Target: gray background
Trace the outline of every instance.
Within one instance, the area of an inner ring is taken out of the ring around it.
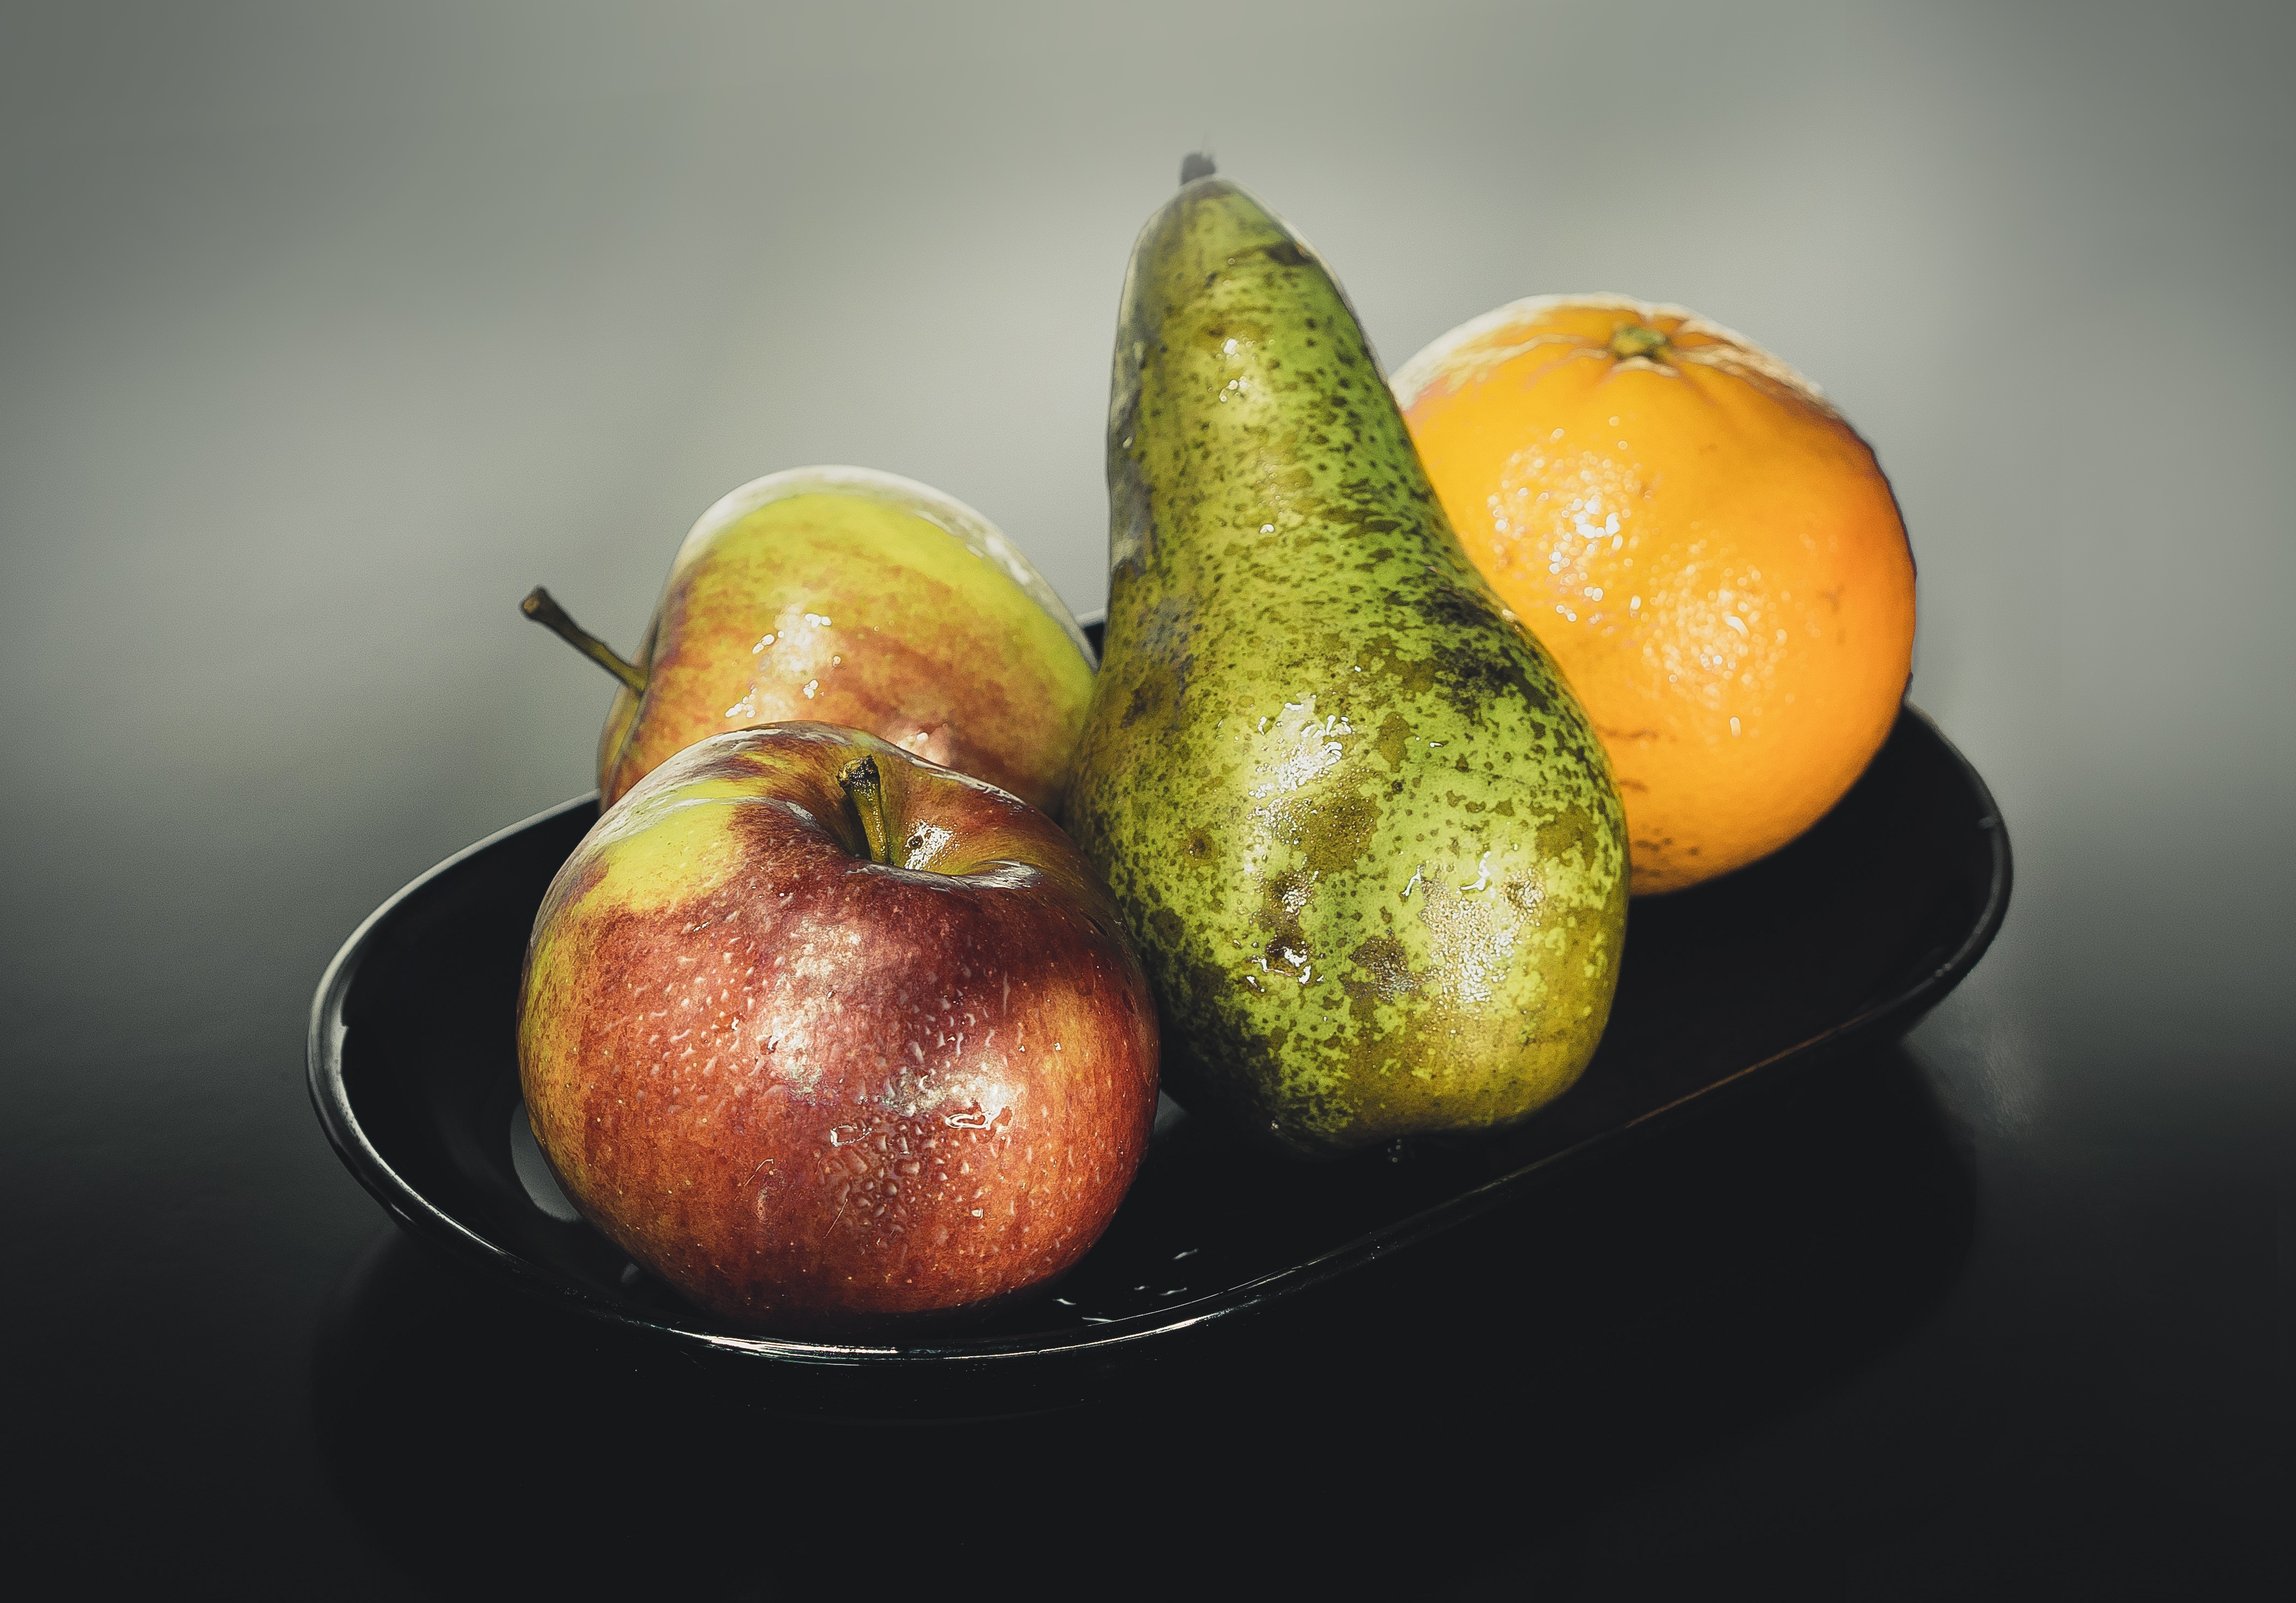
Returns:
[[[1996,951],[1914,1045],[1978,1151],[1987,1218],[1961,1291],[1898,1363],[1981,1352],[2009,1264],[2096,1260],[2061,1334],[2115,1329],[2176,1247],[2144,1229],[2154,1204],[2198,1211],[2273,1292],[2112,1360],[2169,1389],[2126,1420],[2099,1382],[2096,1428],[2148,1430],[2206,1491],[2210,1440],[2291,1331],[2291,794],[2289,462],[2296,425],[2287,301],[2296,229],[2296,12],[2272,5],[1758,4],[748,6],[78,4],[0,6],[0,664],[12,824],[0,837],[4,1184],[31,1279],[103,1254],[117,1303],[188,1241],[234,1231],[243,1256],[165,1314],[196,1353],[148,1385],[217,1386],[251,1418],[291,1419],[306,1328],[243,1318],[250,1287],[323,1289],[377,1219],[313,1129],[299,1085],[301,1015],[324,959],[368,908],[443,854],[586,786],[606,682],[512,610],[537,580],[627,649],[687,523],[726,489],[783,466],[852,461],[931,481],[998,521],[1080,612],[1104,597],[1101,431],[1115,296],[1132,234],[1199,144],[1290,218],[1341,272],[1390,366],[1458,321],[1525,293],[1604,288],[1685,303],[1746,332],[1819,380],[1877,448],[1908,515],[1922,572],[1915,698],[1992,782],[2019,852],[2017,900]],[[179,1122],[197,1142],[147,1142],[124,1180],[119,1132]],[[96,1242],[86,1223],[131,1185],[138,1221]]]

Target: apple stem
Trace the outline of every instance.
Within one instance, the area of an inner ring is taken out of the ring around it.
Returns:
[[[890,865],[890,832],[886,822],[881,775],[873,756],[865,755],[848,764],[837,776],[861,825],[873,863]]]
[[[646,673],[618,654],[601,639],[584,629],[571,619],[542,586],[537,586],[520,603],[522,615],[546,627],[605,669],[636,694],[644,695],[647,682]]]

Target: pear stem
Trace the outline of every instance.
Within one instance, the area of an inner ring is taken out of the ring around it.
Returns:
[[[644,695],[648,681],[645,672],[619,655],[601,639],[584,629],[571,619],[542,586],[537,586],[520,604],[523,615],[552,630],[584,654],[605,669],[636,694]]]
[[[865,755],[846,765],[837,777],[860,824],[868,845],[871,860],[881,865],[890,865],[890,832],[886,818],[881,775],[873,756]]]

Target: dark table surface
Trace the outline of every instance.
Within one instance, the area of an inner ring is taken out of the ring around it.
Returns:
[[[0,845],[0,1191],[20,1266],[8,1278],[9,1579],[45,1573],[60,1595],[141,1586],[242,1595],[472,1596],[677,1587],[871,1595],[955,1581],[1087,1592],[1435,1596],[2286,1596],[2296,1282],[2296,1027],[2292,1027],[2289,448],[2296,407],[2281,326],[2295,243],[2284,8],[1687,6],[791,12],[13,4],[0,8],[0,617],[14,822]],[[1100,444],[1108,328],[1129,235],[1203,140],[1332,258],[1391,361],[1467,315],[1530,292],[1606,286],[1684,301],[1747,331],[1824,381],[1892,472],[1923,565],[1916,699],[1991,781],[2019,851],[2017,900],[1992,955],[1912,1037],[1728,1106],[1205,1344],[1107,1402],[1043,1418],[868,1426],[775,1419],[433,1262],[397,1231],[327,1149],[304,1095],[302,1029],[322,966],[368,908],[453,849],[582,789],[605,686],[512,611],[536,580],[627,646],[684,526],[724,489],[778,466],[856,460],[938,482],[1001,522],[1080,611],[1102,599]]]

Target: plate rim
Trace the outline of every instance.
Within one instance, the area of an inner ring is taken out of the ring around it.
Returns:
[[[1916,1017],[1975,967],[2005,920],[2013,879],[2013,861],[2001,810],[1981,775],[1928,714],[1907,701],[1901,706],[1948,754],[1980,810],[1975,826],[1988,835],[1990,860],[1984,906],[1956,949],[1910,987],[1816,1034],[1620,1123],[1308,1259],[1185,1303],[1147,1311],[1080,1331],[991,1337],[978,1341],[830,1342],[737,1334],[610,1303],[555,1277],[445,1211],[402,1176],[368,1137],[351,1106],[343,1072],[344,1004],[374,936],[396,913],[436,881],[509,839],[596,802],[595,790],[534,813],[453,853],[402,886],[365,917],[331,959],[315,992],[307,1037],[307,1089],[336,1155],[393,1219],[419,1240],[506,1273],[520,1289],[616,1327],[752,1360],[810,1367],[866,1369],[996,1364],[1108,1354],[1146,1341],[1176,1337],[1305,1290],[1488,1211],[1542,1173],[1618,1140],[1628,1132],[1787,1060],[1818,1054],[1902,1018]]]

